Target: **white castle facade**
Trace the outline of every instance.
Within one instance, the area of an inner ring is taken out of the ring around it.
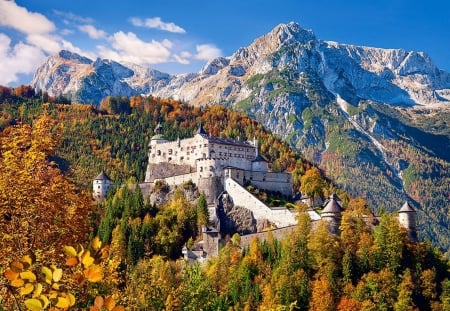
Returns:
[[[259,155],[257,140],[249,141],[243,141],[214,137],[207,134],[201,125],[193,137],[169,142],[164,136],[163,129],[159,123],[154,130],[155,134],[151,139],[148,148],[148,163],[144,182],[139,185],[144,195],[149,195],[157,180],[163,181],[170,186],[178,186],[190,181],[196,184],[199,190],[206,194],[212,227],[203,229],[203,240],[201,249],[197,255],[183,248],[183,253],[186,258],[202,260],[209,256],[217,255],[221,237],[219,232],[220,222],[217,214],[218,202],[225,197],[230,198],[234,205],[241,206],[251,211],[253,217],[257,220],[269,220],[277,229],[272,233],[279,238],[292,231],[297,222],[296,218],[297,212],[284,207],[269,207],[245,189],[247,185],[252,185],[259,189],[277,192],[287,197],[293,197],[293,186],[291,174],[282,172],[270,172],[268,162]],[[324,204],[321,214],[311,209],[307,211],[314,224],[321,219],[328,223],[329,231],[334,234],[339,234],[340,228],[342,208],[340,200],[334,193]],[[411,241],[417,241],[416,220],[416,211],[406,202],[398,212],[399,224],[406,229]],[[98,201],[103,200],[113,183],[103,171],[93,180],[93,196]],[[265,240],[266,231],[247,235],[241,237],[241,246],[246,247],[254,236]],[[376,225],[378,217],[375,217],[372,225]]]
[[[251,184],[260,189],[278,192],[283,195],[289,197],[293,195],[293,187],[291,174],[282,172],[269,172],[269,164],[259,154],[257,141],[242,141],[216,137],[208,135],[201,124],[194,137],[173,141],[168,141],[164,136],[162,127],[159,123],[155,130],[155,134],[151,139],[148,149],[148,165],[144,183],[152,183],[158,179],[163,179],[170,185],[178,185],[190,180],[199,185],[205,184],[201,180],[216,178],[223,180],[227,178],[232,178],[242,185]],[[156,167],[163,163],[173,166],[184,167],[183,173],[172,174],[168,172],[156,172]]]

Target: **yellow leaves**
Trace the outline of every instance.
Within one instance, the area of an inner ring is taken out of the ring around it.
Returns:
[[[84,270],[84,275],[88,281],[92,282],[93,283],[101,281],[103,279],[103,275],[102,270],[99,266],[95,265],[94,265]]]
[[[35,282],[36,280],[36,275],[31,271],[28,270],[20,273],[20,277],[25,280],[27,280],[31,282]]]
[[[44,302],[43,304],[41,300],[34,298],[29,299],[25,300],[25,306],[26,306],[28,310],[33,311],[40,311],[44,309]]]
[[[63,297],[58,297],[57,300],[57,302],[55,306],[59,308],[66,309],[70,306],[70,302],[67,298]]]
[[[18,288],[23,286],[25,283],[23,279],[17,278],[19,279],[16,279],[12,281],[11,281],[10,285],[13,287],[14,287]]]
[[[55,268],[53,272],[53,281],[56,283],[60,281],[62,277],[63,273],[62,269],[58,268]]]
[[[94,258],[90,256],[90,251],[88,250],[84,252],[81,257],[81,261],[85,268],[89,268],[94,262]]]
[[[96,311],[105,310],[105,309],[109,311],[123,311],[125,310],[123,306],[116,306],[116,303],[113,297],[108,297],[105,299],[101,296],[97,296],[94,301],[94,305],[90,307],[89,311]]]
[[[51,270],[47,267],[43,266],[41,269],[41,270],[45,277],[45,282],[49,284],[51,284],[51,282],[53,278],[53,274]]]
[[[69,257],[77,257],[77,252],[74,247],[70,246],[64,246],[64,250],[65,254]]]
[[[20,295],[25,296],[33,292],[34,290],[34,285],[30,283],[26,283],[25,286],[21,287],[19,290]]]
[[[41,295],[43,288],[42,284],[38,283],[35,286],[35,288],[33,293],[33,297],[35,298],[41,296]]]
[[[96,236],[92,241],[92,248],[97,251],[98,250],[101,248],[102,244],[102,243],[98,236]]]

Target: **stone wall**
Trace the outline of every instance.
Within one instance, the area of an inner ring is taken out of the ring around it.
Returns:
[[[171,187],[177,186],[189,181],[193,181],[195,184],[198,179],[198,175],[197,172],[193,173],[185,174],[174,176],[164,178],[164,181]]]
[[[232,199],[235,205],[241,205],[251,211],[256,219],[266,219],[273,223],[278,227],[284,227],[291,226],[296,224],[295,213],[293,213],[286,208],[270,208],[250,193],[237,182],[230,178],[226,178],[225,183],[225,189]]]

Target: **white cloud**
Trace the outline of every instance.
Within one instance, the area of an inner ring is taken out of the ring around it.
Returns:
[[[72,21],[78,23],[88,24],[92,24],[94,21],[93,19],[88,17],[84,17],[74,14],[70,12],[65,12],[57,10],[53,10],[53,13],[59,16],[64,18],[64,21],[62,21],[66,24],[69,24],[71,20]]]
[[[27,36],[27,42],[41,49],[47,53],[52,54],[56,53],[61,50],[61,39],[57,36],[50,34],[32,34]]]
[[[100,39],[105,38],[107,34],[106,33],[105,31],[98,29],[91,25],[83,25],[78,27],[80,31],[87,33],[90,38],[95,39]]]
[[[61,35],[65,36],[73,34],[74,32],[73,30],[65,28],[66,29],[62,29],[60,32]]]
[[[15,46],[11,47],[11,39],[3,33],[0,33],[0,85],[8,85],[18,81],[18,74],[33,74],[36,68],[36,64],[40,64],[44,61],[46,57],[42,50],[37,47],[21,42],[17,43]]]
[[[125,33],[121,31],[111,36],[109,39],[111,43],[112,49],[104,46],[98,46],[99,53],[101,57],[106,58],[113,59],[117,61],[125,61],[141,65],[162,63],[167,62],[171,54],[169,47],[173,46],[170,41],[166,39],[161,42],[153,40],[150,42],[146,42],[140,39],[132,32]]]
[[[130,20],[133,25],[137,27],[142,27],[159,29],[162,30],[175,33],[186,33],[186,31],[181,27],[172,22],[168,23],[163,22],[160,17],[148,18],[144,20],[139,18],[134,17],[130,19]]]
[[[26,8],[18,6],[14,1],[10,1],[0,0],[0,26],[5,26],[13,28],[26,34],[38,34],[47,33],[51,32],[55,30],[55,25],[43,15],[39,13],[29,12]]]
[[[174,54],[173,57],[175,61],[181,64],[182,64],[186,65],[190,63],[190,60],[189,60],[192,56],[191,52],[183,51],[179,54]]]
[[[203,44],[201,45],[197,45],[196,48],[197,54],[195,55],[195,59],[201,60],[205,60],[207,61],[213,58],[221,56],[222,54],[221,50],[215,46],[211,44]]]

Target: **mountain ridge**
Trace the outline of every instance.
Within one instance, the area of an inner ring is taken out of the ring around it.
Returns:
[[[450,121],[450,74],[438,68],[425,53],[395,49],[371,48],[318,40],[312,31],[302,29],[297,22],[279,25],[247,46],[239,49],[230,56],[212,59],[197,73],[171,75],[135,65],[127,65],[99,59],[86,65],[86,59],[72,55],[70,62],[63,62],[58,55],[51,57],[38,70],[31,84],[36,88],[44,87],[52,96],[67,92],[75,101],[97,103],[104,97],[110,95],[130,96],[143,94],[186,101],[193,105],[206,105],[216,103],[244,112],[303,153],[306,158],[319,166],[339,185],[353,194],[366,197],[376,210],[382,207],[392,210],[406,198],[411,199],[420,210],[419,224],[424,235],[442,235],[441,248],[448,248],[450,222],[443,215],[448,205],[450,187],[446,181],[450,181],[446,167],[450,167],[450,133],[439,132],[432,122],[439,123],[445,129]],[[438,191],[439,195],[430,192],[430,187]],[[345,102],[345,110],[341,104]]]

